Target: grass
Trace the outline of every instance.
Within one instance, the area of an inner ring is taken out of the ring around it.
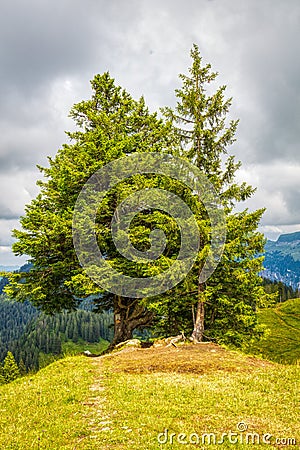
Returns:
[[[39,367],[43,368],[52,363],[64,357],[69,356],[73,356],[78,355],[82,353],[86,350],[90,351],[92,354],[96,354],[98,355],[102,353],[107,349],[110,343],[104,339],[100,338],[99,342],[94,343],[90,343],[83,340],[84,339],[79,339],[76,343],[70,340],[68,340],[62,343],[62,353],[57,355],[51,353],[47,354],[40,352],[39,355]]]
[[[259,322],[267,326],[268,334],[266,338],[258,344],[251,347],[249,351],[255,354],[280,363],[293,364],[300,360],[300,299],[293,299],[276,305],[276,307],[259,311]]]
[[[55,362],[34,375],[24,377],[8,385],[0,386],[0,449],[13,450],[43,449],[48,450],[102,450],[107,449],[140,450],[215,448],[224,449],[299,448],[300,439],[299,426],[299,401],[300,369],[298,365],[286,366],[227,350],[214,344],[191,345],[142,349],[126,349],[96,358],[88,358],[81,356],[69,357]],[[270,434],[270,445],[256,443],[266,433]],[[235,434],[230,439],[238,439],[238,443],[230,443],[228,436],[231,430]],[[249,434],[250,444],[246,443],[247,433],[258,433],[252,445],[253,434]],[[217,443],[222,437],[226,433],[223,444]],[[282,445],[275,439],[286,439]],[[242,426],[247,426],[247,431],[243,433]],[[178,439],[184,440],[186,444],[179,443]],[[294,439],[286,445],[288,439]]]
[[[300,370],[298,366],[287,367],[252,358],[211,345],[206,344],[197,346],[186,346],[175,348],[125,350],[119,353],[103,357],[92,361],[101,375],[102,396],[102,416],[106,418],[94,423],[92,439],[88,438],[82,442],[81,449],[120,449],[141,450],[196,448],[195,444],[180,444],[177,440],[180,433],[185,433],[187,442],[192,435],[192,440],[200,439],[199,448],[204,433],[214,433],[218,442],[223,433],[236,432],[238,424],[245,423],[250,433],[258,433],[261,440],[264,433],[272,434],[272,445],[265,445],[269,448],[279,448],[274,439],[289,438],[300,442],[299,427],[299,392]],[[210,448],[228,448],[249,449],[249,444],[243,443],[230,444],[225,437],[223,445],[211,445]],[[238,433],[240,439],[246,439],[246,433]],[[170,433],[176,433],[170,445]],[[261,448],[261,445],[251,445],[250,448]],[[158,433],[163,433],[160,437],[162,444],[158,442]],[[167,435],[168,443],[162,443]],[[209,438],[204,439],[206,445]]]
[[[103,351],[107,349],[110,343],[104,339],[100,339],[100,341],[96,343],[89,343],[80,339],[76,344],[75,342],[68,340],[70,341],[63,342],[62,347],[62,351],[64,355],[78,355],[78,354],[83,352],[83,351],[87,350],[94,354],[99,354],[103,352]]]
[[[58,361],[43,369],[33,376],[27,376],[7,385],[0,386],[0,450],[18,450],[41,449],[53,450],[75,448],[76,443],[83,437],[90,433],[88,424],[84,417],[86,407],[85,402],[90,392],[89,387],[93,382],[95,374],[88,359],[83,357],[70,357]]]

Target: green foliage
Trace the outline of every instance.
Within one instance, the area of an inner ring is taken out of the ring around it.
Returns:
[[[45,365],[46,362],[50,362],[62,356],[73,342],[77,343],[81,342],[81,346],[77,346],[78,352],[83,351],[79,349],[86,346],[87,343],[99,343],[100,340],[111,340],[113,336],[112,323],[112,315],[107,313],[97,314],[87,311],[79,310],[72,313],[62,313],[51,316],[40,314],[38,318],[28,324],[22,336],[16,341],[10,342],[9,346],[18,361],[23,361],[27,371],[32,370],[37,370]]]
[[[262,283],[264,289],[267,294],[275,294],[276,296],[276,301],[280,302],[284,302],[287,300],[295,298],[299,296],[299,292],[298,290],[294,290],[292,286],[288,286],[283,283],[284,282],[278,281],[270,280],[266,278],[263,278]]]
[[[8,383],[12,381],[13,381],[20,376],[20,371],[13,355],[11,352],[8,352],[3,365],[2,376],[7,384]]]
[[[261,279],[258,274],[262,271],[263,257],[257,256],[263,253],[265,240],[262,234],[256,231],[264,209],[250,212],[246,209],[238,213],[235,208],[238,203],[247,199],[254,193],[255,189],[245,183],[239,184],[235,182],[236,171],[240,168],[242,162],[235,162],[234,156],[228,154],[228,147],[234,143],[238,121],[226,121],[232,100],[224,98],[226,86],[221,86],[213,93],[212,85],[218,74],[212,71],[209,64],[203,65],[198,48],[195,44],[191,52],[192,64],[187,75],[180,75],[182,87],[176,90],[177,104],[174,110],[168,108],[164,108],[165,115],[172,123],[181,147],[180,156],[193,162],[210,180],[218,194],[226,215],[227,225],[227,236],[222,260],[213,274],[199,292],[199,277],[205,255],[205,248],[210,241],[210,225],[207,215],[200,205],[197,209],[197,219],[201,234],[202,252],[187,279],[164,298],[163,303],[156,299],[152,303],[153,308],[162,316],[159,326],[169,333],[172,322],[177,322],[176,331],[180,329],[188,330],[188,320],[191,320],[191,310],[201,303],[205,304],[204,329],[204,338],[239,346],[245,341],[261,335],[262,329],[258,326],[256,311],[259,305],[273,302],[274,298],[265,293],[261,286]]]
[[[77,348],[78,352],[88,349],[90,344],[94,343],[99,350],[95,353],[100,353],[104,342],[111,341],[113,337],[113,313],[94,314],[88,302],[84,303],[86,310],[81,309],[72,313],[62,313],[50,316],[37,312],[28,302],[21,304],[9,300],[3,295],[0,301],[0,310],[1,314],[0,329],[1,346],[0,351],[0,362],[4,360],[8,350],[12,352],[20,368],[22,374],[42,367],[69,352],[73,342],[78,342]]]
[[[28,324],[37,317],[38,313],[36,309],[27,301],[22,304],[8,299],[6,295],[2,294],[0,297],[0,362],[3,361],[9,349],[9,343],[18,340],[23,334]]]
[[[53,159],[49,158],[49,168],[40,168],[47,181],[39,181],[40,193],[26,208],[25,216],[21,218],[22,230],[15,230],[14,235],[17,241],[12,248],[17,255],[29,255],[34,268],[28,273],[10,274],[10,283],[6,288],[6,293],[20,301],[27,299],[47,313],[59,312],[65,309],[72,310],[76,308],[81,298],[93,294],[99,311],[111,308],[127,317],[126,324],[126,333],[130,336],[135,326],[147,324],[153,316],[131,299],[119,301],[112,295],[101,292],[100,288],[89,279],[79,264],[73,247],[72,232],[72,218],[74,205],[83,185],[94,172],[109,162],[133,152],[153,152],[172,151],[173,143],[170,127],[155,115],[148,111],[143,98],[137,101],[133,100],[129,94],[116,85],[108,73],[95,76],[91,83],[93,91],[92,99],[78,104],[73,107],[70,114],[80,130],[67,135],[74,143],[64,145]],[[159,177],[137,175],[126,181],[121,183],[106,197],[96,221],[96,232],[99,245],[111,265],[119,270],[125,271],[129,275],[147,276],[160,269],[145,264],[140,266],[125,260],[117,252],[109,232],[110,222],[117,204],[137,189],[159,186],[160,182]],[[149,221],[143,212],[136,220],[136,228],[131,232],[133,243],[143,248],[150,240],[146,238],[155,220]],[[169,218],[165,220],[160,219],[161,227],[168,227]],[[127,338],[123,329],[121,334],[117,339]],[[135,317],[130,328],[130,317]]]
[[[172,334],[178,330],[193,331],[193,316],[199,322],[199,304],[205,305],[204,324],[206,331],[199,336],[240,346],[243,341],[261,333],[256,321],[256,309],[260,302],[268,303],[268,297],[261,288],[261,281],[258,275],[262,268],[262,258],[256,256],[264,251],[264,238],[256,229],[264,210],[235,212],[236,204],[250,197],[255,190],[245,183],[235,183],[235,175],[241,164],[227,153],[229,146],[234,143],[238,121],[226,121],[232,99],[225,99],[225,85],[210,94],[210,86],[218,76],[209,65],[203,65],[198,47],[194,46],[191,52],[192,62],[188,75],[180,75],[182,87],[176,91],[178,102],[174,111],[169,108],[164,109],[165,119],[159,119],[156,113],[150,113],[143,98],[136,101],[124,90],[117,86],[108,73],[95,76],[91,83],[93,92],[92,98],[74,105],[70,114],[78,128],[76,132],[67,133],[72,143],[63,145],[54,158],[49,158],[49,168],[40,168],[46,179],[39,182],[40,193],[27,207],[21,222],[22,229],[14,231],[15,242],[12,248],[17,255],[29,255],[33,268],[28,272],[9,274],[10,284],[5,287],[7,293],[21,302],[27,299],[48,314],[75,309],[83,297],[93,294],[99,312],[113,308],[116,319],[113,345],[131,337],[134,329],[148,326],[156,315],[157,330]],[[188,277],[171,291],[158,297],[141,300],[115,296],[102,291],[86,274],[78,262],[72,239],[72,217],[75,203],[83,185],[95,171],[114,160],[128,155],[135,152],[152,152],[176,154],[193,163],[210,180],[219,196],[227,217],[227,238],[222,262],[206,285],[199,285],[199,277],[211,239],[212,232],[209,218],[199,196],[173,179],[151,174],[137,174],[117,184],[106,196],[96,217],[95,231],[98,244],[110,266],[131,277],[149,277],[168,269],[177,257],[180,244],[179,228],[169,215],[159,210],[149,208],[137,214],[131,224],[130,237],[132,244],[140,251],[148,250],[150,244],[149,233],[157,227],[167,235],[167,246],[161,257],[148,263],[135,264],[118,253],[110,232],[111,220],[117,205],[139,189],[158,188],[168,190],[181,197],[194,213],[201,235],[201,246],[196,263]],[[76,326],[73,333],[73,341],[80,339]]]
[[[3,276],[0,276],[0,294],[2,294],[5,287],[8,283],[8,281],[7,277]]]
[[[6,382],[3,369],[2,365],[0,363],[0,385],[5,384]]]
[[[67,134],[74,143],[64,145],[53,159],[49,158],[49,168],[40,168],[47,180],[39,182],[40,193],[26,208],[26,214],[21,219],[22,231],[15,230],[14,235],[18,241],[12,246],[16,255],[28,254],[34,266],[30,273],[10,274],[10,285],[5,289],[8,294],[19,300],[29,299],[34,304],[48,313],[58,312],[64,309],[74,309],[78,303],[78,297],[99,293],[100,289],[85,274],[79,264],[73,247],[72,234],[72,217],[74,205],[81,189],[89,177],[97,170],[110,161],[133,152],[161,151],[171,144],[167,126],[154,114],[150,114],[142,97],[139,101],[133,100],[129,94],[116,85],[108,73],[95,76],[91,83],[93,91],[92,99],[78,104],[73,107],[70,114],[81,130]],[[126,197],[133,187],[131,182],[120,185],[107,199],[107,204],[102,208],[98,226],[99,243],[107,254],[107,258],[116,266],[121,264],[112,241],[108,234],[108,228],[116,203]],[[145,185],[146,177],[137,177],[136,185]],[[112,306],[112,296],[110,296],[110,306]],[[99,305],[103,301],[99,297]],[[133,270],[129,265],[129,272]]]

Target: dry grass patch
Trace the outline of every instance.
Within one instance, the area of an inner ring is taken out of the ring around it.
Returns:
[[[248,357],[235,351],[229,351],[218,345],[210,343],[204,343],[195,345],[189,344],[181,345],[177,347],[160,347],[143,349],[133,348],[126,348],[118,352],[106,356],[107,361],[115,372],[136,373],[146,373],[161,372],[205,374],[218,371],[233,372],[248,372],[256,368],[262,368],[273,364],[269,362],[258,358]]]

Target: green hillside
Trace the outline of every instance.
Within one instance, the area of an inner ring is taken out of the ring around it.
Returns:
[[[113,330],[111,326],[113,319],[111,313],[106,312],[96,314],[89,310],[90,306],[87,302],[78,310],[70,313],[64,312],[51,316],[40,313],[28,302],[22,303],[11,300],[2,294],[0,298],[0,368],[9,350],[12,353],[18,365],[23,367],[27,372],[36,371],[51,362],[66,355],[74,355],[86,350],[99,354],[107,347],[113,336]]]
[[[268,336],[256,346],[251,347],[250,351],[272,361],[283,363],[293,364],[300,360],[300,299],[298,298],[278,304],[273,308],[263,310],[259,312],[259,319],[260,323],[265,324],[268,330]]]
[[[299,392],[300,366],[283,366],[233,352],[212,344],[200,344],[183,346],[142,349],[128,349],[98,358],[70,357],[51,364],[33,376],[27,376],[12,383],[0,387],[0,449],[11,450],[45,449],[49,450],[74,449],[108,449],[139,450],[213,448],[254,449],[262,447],[263,435],[268,434],[269,448],[297,448],[294,444],[300,442],[299,425]],[[222,444],[207,445],[208,440],[224,440]],[[236,439],[238,435],[238,442],[230,444],[229,439]],[[178,439],[185,440],[186,444],[179,443]],[[198,438],[200,445],[195,445]],[[250,446],[245,440],[250,439]]]
[[[45,449],[49,450],[74,448],[74,444],[83,436],[88,435],[88,424],[83,418],[85,409],[84,400],[89,396],[89,387],[93,380],[93,373],[90,369],[89,361],[81,357],[74,358],[70,357],[60,360],[41,370],[33,376],[27,376],[7,385],[0,386],[0,449],[6,450],[31,449]]]

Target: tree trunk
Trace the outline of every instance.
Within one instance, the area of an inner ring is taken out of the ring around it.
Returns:
[[[115,296],[114,301],[114,337],[110,347],[113,347],[119,343],[127,340],[132,338],[134,330],[139,327],[150,325],[151,322],[154,316],[152,312],[147,311],[144,307],[139,304],[139,299],[135,299],[117,296]]]
[[[198,290],[198,300],[195,319],[193,332],[191,336],[191,340],[195,343],[199,343],[203,341],[204,331],[204,319],[205,315],[204,292],[204,285],[199,283]]]

